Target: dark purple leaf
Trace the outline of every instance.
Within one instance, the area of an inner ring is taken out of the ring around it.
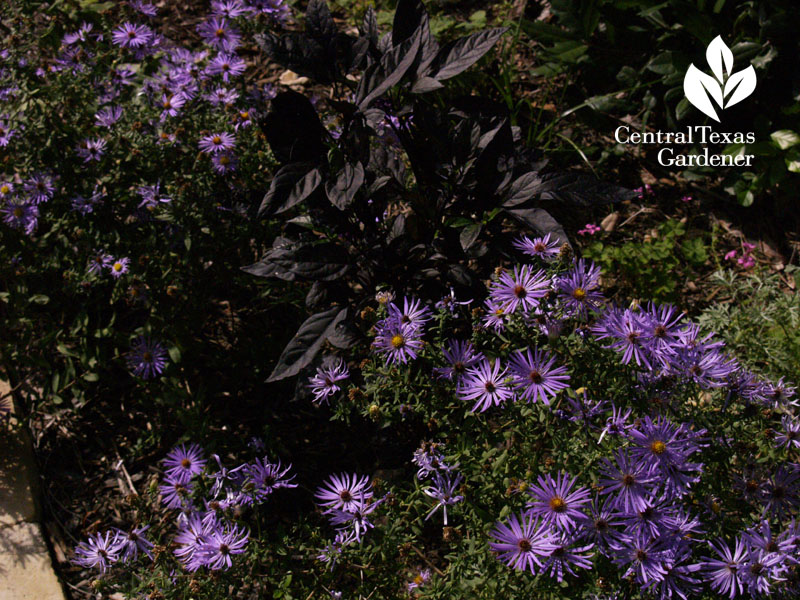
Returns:
[[[468,250],[477,240],[482,230],[483,226],[481,223],[473,223],[462,228],[459,238],[461,246],[464,251]]]
[[[521,204],[538,196],[542,188],[542,178],[540,173],[533,171],[524,174],[515,180],[510,187],[503,206],[509,208]]]
[[[437,90],[442,88],[445,86],[435,79],[428,77],[423,77],[415,82],[411,89],[411,93],[424,93]]]
[[[507,30],[507,28],[496,28],[479,32],[453,41],[442,48],[438,53],[435,59],[431,64],[431,71],[428,76],[441,81],[459,74],[471,66],[487,53]]]
[[[548,212],[543,209],[537,208],[518,208],[516,209],[507,209],[507,213],[522,223],[535,231],[537,235],[542,236],[549,233],[561,244],[569,244],[568,238],[563,228]]]
[[[423,18],[427,14],[421,0],[399,0],[397,4],[393,22],[391,38],[392,46],[397,46],[411,37],[417,30]]]
[[[334,306],[327,310],[310,316],[301,326],[292,339],[283,351],[267,382],[272,382],[296,375],[304,368],[313,361],[326,339],[335,334],[337,325],[347,317],[348,308],[339,306]]]
[[[410,39],[395,47],[381,58],[380,62],[371,65],[364,73],[357,92],[357,98],[362,98],[358,103],[360,111],[366,110],[372,102],[399,82],[416,59],[420,44],[420,33],[416,32]]]
[[[306,14],[305,29],[307,34],[314,39],[326,45],[330,44],[337,32],[336,26],[325,0],[310,0],[307,7]]]
[[[271,214],[274,210],[276,205],[284,203],[300,179],[314,167],[313,163],[305,162],[299,163],[290,163],[282,167],[277,171],[272,180],[268,191],[264,197],[258,211],[259,215],[269,212]]]
[[[286,200],[282,206],[275,211],[275,214],[279,214],[306,200],[319,186],[322,181],[322,177],[318,169],[313,169],[304,175],[293,187]]]
[[[354,165],[346,164],[339,173],[335,181],[328,181],[326,184],[326,192],[329,199],[335,206],[341,210],[345,210],[352,202],[357,192],[364,183],[364,171],[362,163],[358,162]]]

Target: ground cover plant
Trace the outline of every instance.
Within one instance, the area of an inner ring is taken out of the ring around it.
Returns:
[[[633,192],[564,166],[530,141],[501,82],[507,73],[508,39],[518,43],[521,28],[442,25],[419,2],[403,0],[378,12],[359,6],[356,19],[315,0],[292,7],[275,0],[219,0],[189,7],[188,28],[176,27],[160,4],[22,3],[2,7],[13,42],[3,56],[2,211],[2,366],[35,438],[44,475],[45,525],[70,593],[76,598],[522,598],[639,598],[792,597],[798,593],[800,479],[796,379],[796,296],[778,276],[764,273],[762,248],[699,229],[685,214],[646,222],[651,234],[613,233],[610,216],[657,202],[649,185]],[[711,305],[695,323],[685,312],[684,281],[722,264],[740,272],[719,278],[713,293],[730,305]],[[676,201],[688,215],[703,204],[686,196]]]

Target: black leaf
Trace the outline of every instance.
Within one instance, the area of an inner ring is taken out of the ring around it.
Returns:
[[[312,38],[327,46],[329,46],[337,32],[336,26],[325,0],[310,0],[307,7],[306,14],[306,33]]]
[[[348,308],[339,306],[334,306],[327,310],[310,316],[301,326],[292,339],[283,351],[267,382],[277,381],[295,375],[313,361],[325,340],[334,334],[339,323],[347,317]]]
[[[358,162],[354,165],[346,164],[339,173],[335,181],[328,181],[326,184],[326,192],[329,199],[335,206],[341,210],[345,210],[350,204],[354,198],[356,193],[364,183],[364,171],[362,163]]]
[[[571,246],[567,236],[563,228],[548,212],[543,209],[537,208],[518,208],[516,209],[508,209],[507,213],[525,225],[533,229],[539,236],[543,236],[549,233],[551,237],[561,244],[567,244]]]
[[[440,50],[431,65],[431,72],[429,76],[441,81],[452,77],[462,72],[471,66],[487,53],[507,30],[507,28],[496,28],[479,32],[450,42]]]
[[[283,247],[276,250],[271,250],[264,259],[285,270],[291,277],[284,276],[280,277],[286,280],[331,281],[339,278],[350,269],[349,258],[346,251],[340,245],[330,242],[318,244],[295,245],[290,247]]]
[[[523,203],[538,196],[542,190],[543,186],[543,180],[541,174],[535,171],[524,174],[515,180],[510,187],[503,206],[509,208]]]
[[[444,85],[435,79],[428,77],[423,77],[415,82],[412,87],[411,90],[412,93],[424,93],[437,90],[444,87]]]
[[[281,207],[276,210],[274,214],[278,214],[288,210],[299,203],[305,200],[318,188],[322,181],[322,177],[320,173],[319,169],[313,169],[304,175],[293,187],[287,198]]]
[[[481,223],[473,223],[462,228],[459,238],[462,249],[465,251],[471,247],[477,240],[482,230],[483,226]]]
[[[360,110],[366,110],[371,102],[383,94],[400,81],[416,59],[420,46],[420,34],[418,30],[412,37],[385,54],[378,63],[371,65],[364,73],[357,92],[358,105]]]
[[[321,123],[316,111],[310,101],[302,94],[292,91],[285,91],[277,95],[272,101],[270,111],[260,124],[274,155],[282,163],[301,161],[320,162],[326,154],[326,147],[323,141],[328,132]]]
[[[273,212],[276,205],[280,203],[284,203],[295,186],[300,179],[314,167],[313,163],[302,162],[300,163],[290,163],[280,168],[274,176],[269,189],[263,199],[258,211],[259,215],[269,212]]]
[[[427,14],[421,0],[399,0],[397,4],[393,22],[391,39],[394,46],[397,46],[411,37],[417,30],[420,25],[423,18]]]

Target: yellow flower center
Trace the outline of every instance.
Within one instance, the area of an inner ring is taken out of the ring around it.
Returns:
[[[558,496],[554,496],[549,502],[550,508],[555,512],[559,513],[565,511],[567,506],[563,498]]]
[[[575,299],[581,301],[579,300],[583,300],[586,296],[586,291],[582,288],[579,287],[574,290],[572,294]]]
[[[653,453],[659,455],[663,454],[666,450],[666,445],[663,441],[657,440],[652,442],[650,448]]]
[[[0,193],[5,194],[9,193],[10,191],[10,189],[8,185],[2,185],[4,186],[0,187]]]
[[[222,141],[220,136],[215,136],[212,138],[212,142],[216,145],[222,144],[221,143]]]
[[[242,111],[244,112],[240,112],[240,118],[243,120],[247,120],[249,117],[249,112],[247,111]]]
[[[113,265],[113,270],[118,272],[122,270],[123,266],[120,262],[115,262]]]
[[[23,216],[24,212],[22,208],[20,207],[15,207],[13,210],[13,214],[15,218],[20,218]]]
[[[422,585],[424,582],[422,575],[417,575],[413,580],[416,585]]]
[[[405,341],[404,337],[400,334],[395,334],[391,339],[391,345],[395,348],[400,348],[404,346],[405,345]]]
[[[215,31],[215,35],[218,37],[222,37],[224,34],[225,33],[223,29],[220,28]]]
[[[220,164],[224,165],[228,165],[230,163],[230,159],[226,156],[222,156],[219,160]]]

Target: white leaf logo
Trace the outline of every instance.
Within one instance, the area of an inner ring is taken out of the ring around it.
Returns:
[[[712,100],[723,110],[743,100],[752,94],[756,86],[756,74],[752,65],[745,69],[736,73],[732,73],[733,61],[733,54],[719,35],[709,45],[706,51],[706,59],[714,76],[710,76],[691,64],[684,78],[684,91],[689,102],[706,115],[719,122],[719,118]]]

